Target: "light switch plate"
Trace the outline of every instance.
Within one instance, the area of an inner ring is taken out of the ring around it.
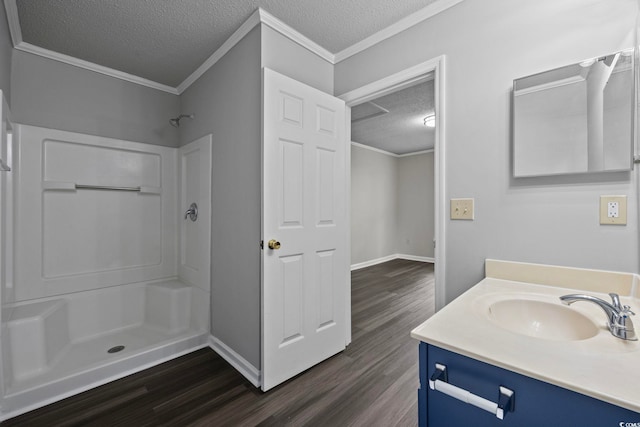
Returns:
[[[453,220],[474,220],[474,198],[461,198],[459,199],[450,199],[450,218]]]
[[[618,196],[600,196],[600,225],[627,225],[627,196],[623,195]]]

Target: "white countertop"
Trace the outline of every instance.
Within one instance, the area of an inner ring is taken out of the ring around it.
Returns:
[[[631,274],[487,260],[486,269],[488,276],[411,332],[412,337],[430,344],[552,384],[560,386],[640,413],[640,341],[627,341],[614,337],[607,328],[607,318],[603,310],[595,304],[580,302],[570,306],[594,322],[600,330],[591,338],[574,341],[549,340],[512,332],[497,325],[486,315],[487,306],[499,300],[524,298],[560,304],[558,297],[566,294],[585,293],[609,301],[608,291],[619,293],[622,304],[630,305],[638,315],[632,317],[637,334],[640,335],[640,321],[639,276]],[[585,280],[586,275],[590,278],[597,277],[598,280]]]

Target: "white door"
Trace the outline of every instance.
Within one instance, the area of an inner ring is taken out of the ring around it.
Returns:
[[[264,67],[263,78],[263,196],[262,228],[264,244],[262,262],[262,389],[266,391],[344,349],[346,325],[345,306],[349,273],[347,248],[346,179],[345,105],[343,101]],[[278,242],[274,247],[269,249],[269,240]]]
[[[211,208],[211,154],[212,136],[208,135],[179,148],[178,152],[179,200],[179,244],[179,275],[181,279],[208,292],[210,291],[210,262],[211,222],[210,212]],[[197,204],[197,217],[186,213],[193,203]]]

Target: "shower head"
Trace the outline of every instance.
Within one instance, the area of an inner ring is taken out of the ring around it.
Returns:
[[[178,117],[169,119],[169,123],[174,127],[178,128],[180,125],[180,120],[183,118],[187,118],[192,119],[194,118],[194,114],[180,114]]]

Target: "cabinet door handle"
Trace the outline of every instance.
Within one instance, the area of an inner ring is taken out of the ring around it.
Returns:
[[[499,386],[499,394],[498,403],[493,402],[476,395],[466,390],[449,383],[448,381],[447,366],[436,363],[434,372],[429,381],[429,389],[441,392],[449,396],[482,409],[495,415],[498,419],[503,420],[506,412],[514,412],[515,395],[515,391],[503,386]]]

